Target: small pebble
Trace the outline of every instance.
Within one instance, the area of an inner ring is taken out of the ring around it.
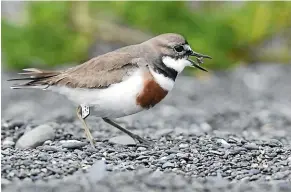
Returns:
[[[2,144],[2,145],[7,146],[14,146],[15,144],[15,142],[14,142],[12,137],[9,137],[5,138]]]
[[[260,148],[254,143],[248,143],[244,145],[245,148],[251,150],[256,150]]]
[[[46,145],[41,148],[45,151],[50,151],[57,152],[62,150],[55,146],[48,146]]]
[[[261,172],[257,169],[251,169],[249,172],[249,174],[254,175],[256,175],[260,173]]]
[[[52,144],[52,141],[50,140],[48,140],[44,142],[44,145],[48,145]]]
[[[138,146],[137,151],[145,151],[147,149],[144,147],[139,147]]]
[[[221,156],[224,155],[224,152],[212,150],[208,151],[214,154],[219,155]]]
[[[76,149],[84,147],[86,144],[87,143],[76,140],[62,140],[64,141],[60,141],[62,147],[65,148],[72,149]]]
[[[141,160],[149,158],[149,156],[144,156],[142,155],[138,157],[137,156],[136,160]]]
[[[183,153],[177,153],[177,157],[180,159],[189,159],[189,154]]]
[[[175,166],[173,163],[167,162],[163,164],[162,167],[163,169],[170,168],[174,168]]]
[[[45,153],[42,153],[38,154],[38,159],[42,161],[46,161],[49,160],[49,155]]]
[[[136,142],[131,137],[126,135],[121,135],[123,136],[118,136],[111,138],[110,138],[108,142],[112,144],[127,145],[136,145]]]
[[[231,146],[228,142],[223,139],[218,139],[217,142],[220,143],[222,147],[227,148],[227,149],[231,147]]]
[[[189,146],[189,144],[183,143],[182,142],[179,146],[179,148],[188,148]]]

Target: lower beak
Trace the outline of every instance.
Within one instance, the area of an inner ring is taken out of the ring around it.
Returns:
[[[188,58],[188,60],[192,65],[192,66],[197,68],[203,71],[207,72],[209,72],[198,64],[200,63],[197,63],[194,61]]]

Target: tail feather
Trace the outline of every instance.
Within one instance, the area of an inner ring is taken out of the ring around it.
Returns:
[[[59,72],[54,71],[42,70],[34,68],[26,68],[28,69],[24,69],[22,70],[27,72],[19,73],[17,74],[24,75],[29,75],[35,77],[48,76],[50,75],[55,76],[57,72],[58,75]]]
[[[11,86],[10,88],[14,89],[33,88],[38,88],[45,89],[50,86],[49,82],[49,78],[59,75],[61,73],[58,71],[50,71],[42,70],[34,68],[27,68],[29,69],[24,69],[22,70],[27,72],[19,73],[17,74],[28,76],[30,77],[26,77],[9,79],[6,81],[25,81],[29,80],[29,82],[24,83],[20,84],[16,84]]]
[[[50,85],[36,86],[29,86],[22,84],[24,85],[13,85],[9,87],[12,89],[41,89],[46,90],[49,86]]]

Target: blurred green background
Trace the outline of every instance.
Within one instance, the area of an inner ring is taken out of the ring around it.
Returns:
[[[69,63],[80,63],[95,55],[104,53],[97,50],[97,46],[112,45],[116,48],[126,45],[140,42],[158,34],[170,32],[180,33],[186,37],[195,51],[212,56],[213,60],[207,60],[204,65],[209,69],[227,69],[238,65],[262,62],[283,63],[290,63],[291,57],[291,2],[180,2],[120,2],[70,2],[25,2],[20,13],[18,10],[18,20],[12,20],[11,15],[5,14],[2,3],[2,59],[3,67],[8,70],[13,70],[32,66],[53,67]],[[107,51],[115,49],[111,46]]]

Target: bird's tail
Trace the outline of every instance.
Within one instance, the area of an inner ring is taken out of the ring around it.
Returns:
[[[33,88],[38,88],[45,89],[50,86],[49,82],[49,78],[56,76],[60,74],[60,72],[56,71],[52,71],[42,70],[34,68],[27,68],[29,69],[24,69],[22,70],[26,72],[18,73],[18,74],[26,76],[21,78],[17,78],[6,80],[9,81],[29,81],[27,82],[21,83],[12,85],[10,88],[13,89]]]

